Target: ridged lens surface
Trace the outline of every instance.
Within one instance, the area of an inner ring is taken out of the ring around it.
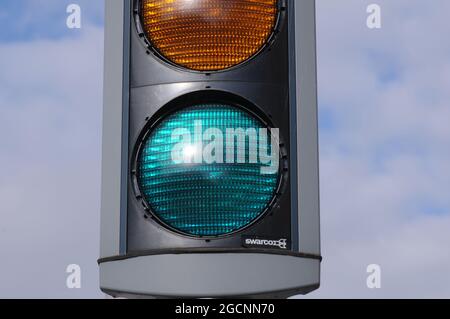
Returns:
[[[237,107],[220,104],[201,104],[185,108],[164,118],[147,136],[138,155],[138,178],[140,190],[154,215],[167,226],[184,234],[203,237],[220,236],[235,232],[249,225],[264,213],[274,197],[278,185],[279,173],[271,174],[261,174],[261,164],[250,161],[250,157],[258,149],[266,153],[271,151],[270,138],[265,139],[246,137],[246,156],[245,163],[237,161],[239,149],[244,145],[237,142],[232,147],[224,141],[223,150],[223,163],[208,164],[204,161],[188,163],[175,163],[172,154],[179,140],[173,137],[173,131],[180,128],[186,129],[195,137],[195,130],[201,120],[203,132],[211,128],[224,132],[228,129],[258,129],[267,127],[259,119]],[[227,152],[232,150],[237,163],[227,161]],[[203,141],[203,150],[208,144]],[[196,151],[190,150],[192,156]]]
[[[256,54],[265,44],[273,32],[278,13],[277,0],[142,0],[142,17],[144,30],[148,39],[157,50],[168,60],[178,65],[197,71],[214,71],[226,69],[244,62]]]

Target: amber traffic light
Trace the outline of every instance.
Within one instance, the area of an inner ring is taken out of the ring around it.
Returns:
[[[149,43],[163,58],[176,65],[196,71],[215,71],[227,69],[247,61],[264,48],[273,33],[278,17],[278,0],[141,0],[141,16],[143,29]]]

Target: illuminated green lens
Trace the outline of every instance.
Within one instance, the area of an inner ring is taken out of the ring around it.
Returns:
[[[243,144],[236,141],[234,145],[226,142],[230,129],[243,129],[246,133],[250,129],[257,130],[267,128],[262,122],[251,114],[233,106],[218,104],[202,104],[185,108],[166,117],[153,129],[144,141],[138,157],[138,177],[140,190],[152,212],[162,223],[183,234],[208,237],[225,235],[242,229],[251,224],[266,211],[276,192],[279,177],[278,168],[274,174],[262,174],[261,169],[264,165],[250,160],[259,157],[255,152],[271,153],[270,136],[264,140],[257,134],[256,139],[245,133],[245,161],[238,160]],[[206,154],[217,155],[216,161],[210,165],[203,159],[195,160],[196,152],[204,153],[211,141],[217,141],[216,137],[198,144],[199,122],[203,133],[212,128],[217,132],[224,132],[223,141],[223,156],[216,150]],[[184,147],[180,153],[188,158],[192,155],[191,161],[174,161],[174,152],[182,140],[173,133],[180,129],[191,134],[192,139],[187,145],[192,142],[193,147]]]

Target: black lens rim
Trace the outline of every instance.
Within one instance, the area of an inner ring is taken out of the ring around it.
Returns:
[[[167,65],[175,69],[200,74],[209,74],[220,73],[234,70],[244,66],[251,62],[271,47],[276,40],[285,19],[285,12],[287,7],[286,0],[277,0],[277,11],[275,23],[270,36],[267,38],[265,43],[261,46],[257,52],[244,61],[227,68],[223,69],[212,70],[204,71],[192,69],[176,63],[167,58],[152,42],[145,31],[143,24],[143,14],[142,10],[143,4],[143,0],[134,0],[134,10],[133,8],[136,31],[139,37],[140,37],[148,55],[152,55],[154,56]]]
[[[205,236],[190,234],[182,231],[168,224],[162,220],[151,206],[141,191],[140,170],[139,160],[145,145],[152,132],[170,115],[176,112],[197,104],[215,104],[219,103],[240,109],[262,123],[268,129],[275,127],[269,117],[264,114],[256,105],[240,97],[230,93],[219,91],[210,91],[199,91],[183,95],[171,101],[164,106],[152,117],[147,119],[147,123],[144,127],[134,149],[132,158],[131,177],[136,199],[141,202],[145,219],[154,221],[168,231],[177,235],[192,239],[210,240],[231,237],[244,232],[253,227],[274,211],[284,188],[286,187],[288,178],[288,161],[286,148],[283,139],[280,133],[280,144],[279,165],[277,186],[274,191],[272,198],[258,216],[247,225],[229,233],[210,236]]]

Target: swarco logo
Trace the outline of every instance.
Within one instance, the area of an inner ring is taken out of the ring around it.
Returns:
[[[282,249],[288,249],[288,240],[286,239],[272,240],[266,239],[246,238],[244,241],[245,246],[248,247],[256,247],[254,246],[261,247],[276,247]]]

